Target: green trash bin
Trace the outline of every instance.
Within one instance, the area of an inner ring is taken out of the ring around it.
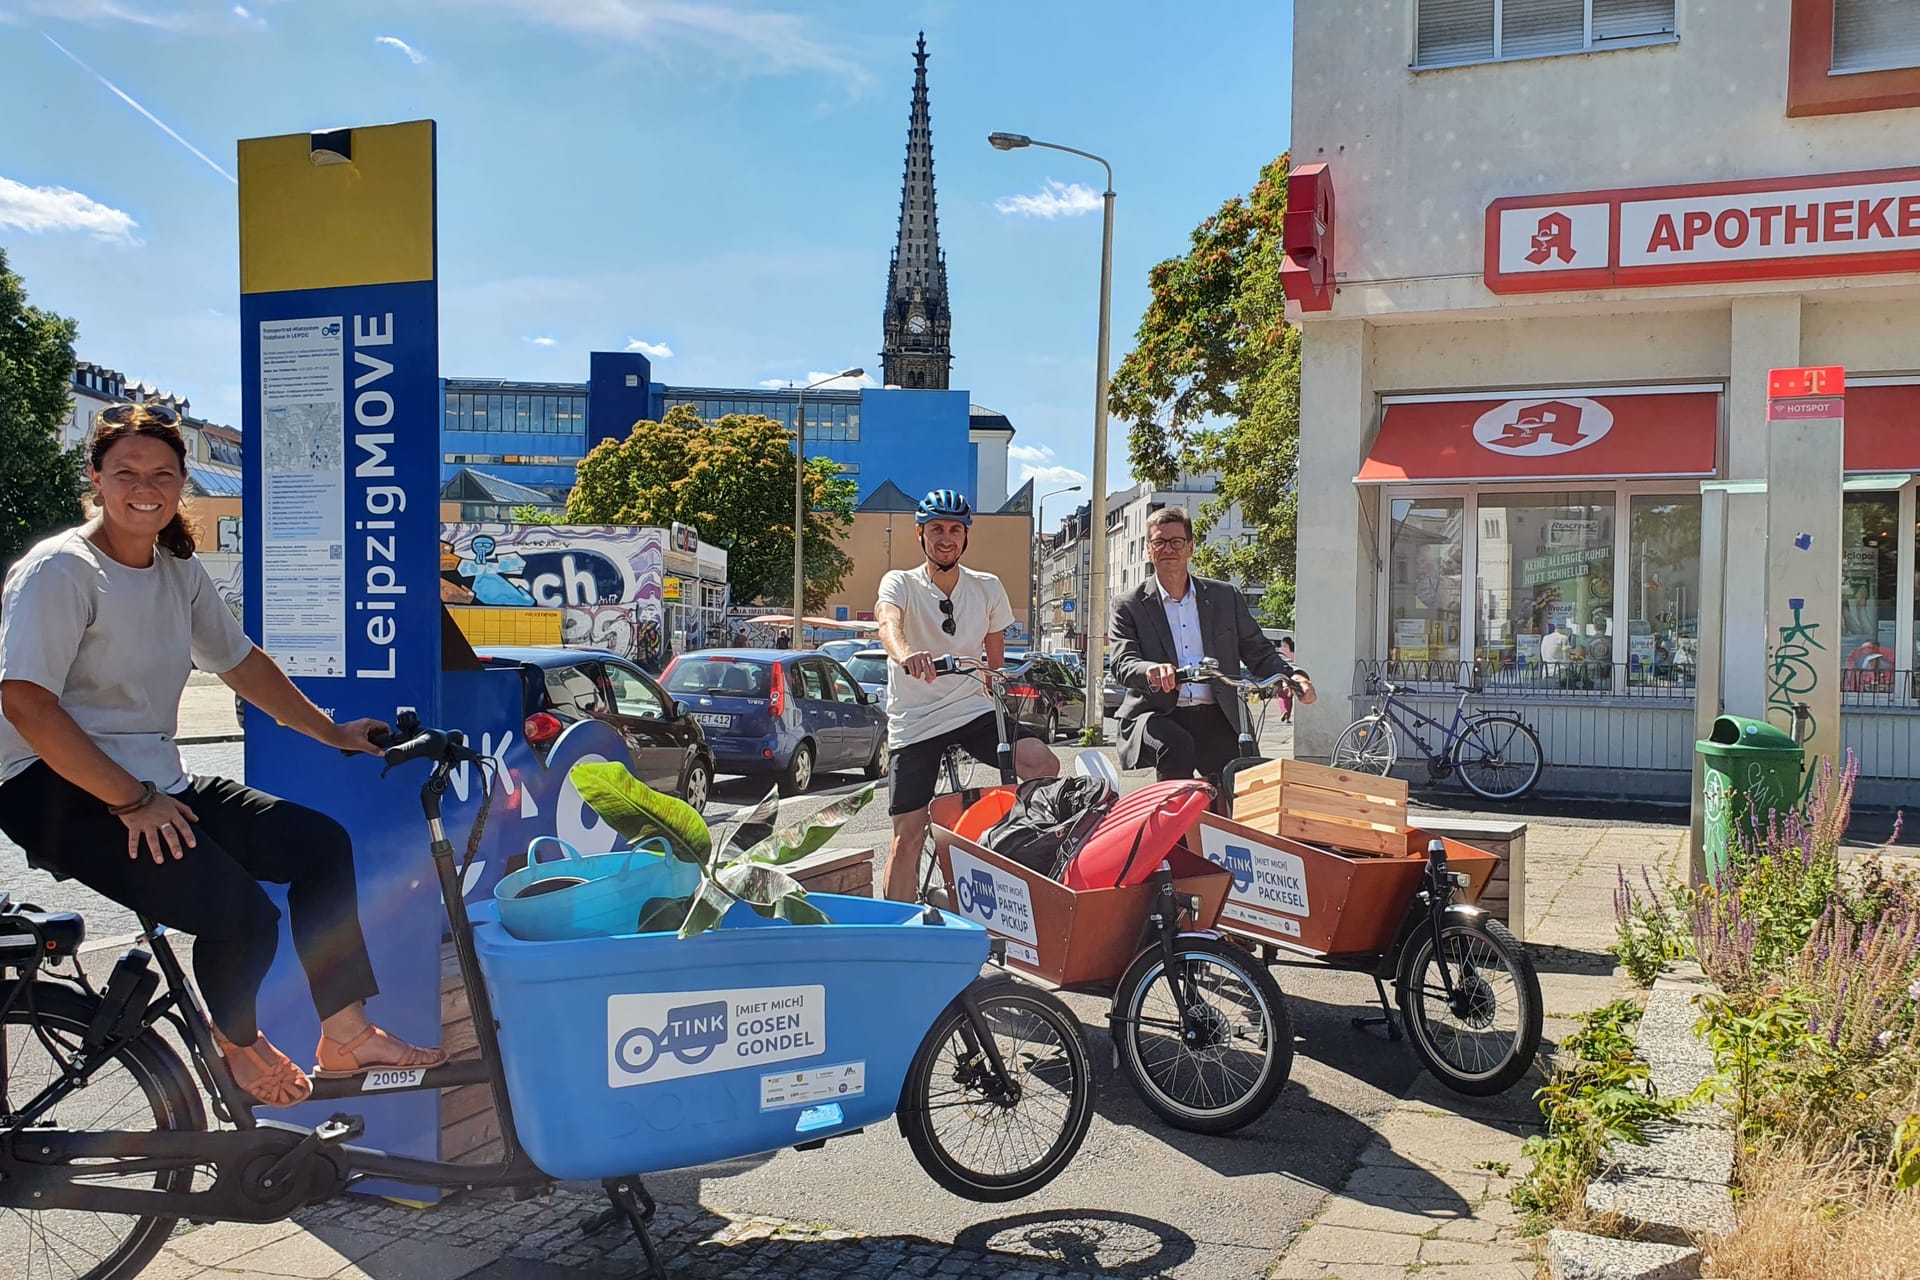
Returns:
[[[1797,808],[1801,794],[1805,752],[1790,734],[1765,721],[1724,714],[1716,719],[1709,739],[1696,741],[1696,750],[1704,765],[1703,801],[1704,821],[1703,850],[1708,884],[1716,884],[1727,867],[1736,831],[1757,822],[1763,830],[1773,812],[1785,813]]]

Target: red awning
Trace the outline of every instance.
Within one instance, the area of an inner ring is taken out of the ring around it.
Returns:
[[[1888,385],[1855,385],[1846,388],[1845,405],[1844,470],[1857,473],[1920,472],[1920,384]]]
[[[1715,474],[1719,398],[1716,390],[1690,389],[1684,391],[1598,394],[1570,393],[1463,400],[1425,398],[1388,402],[1376,442],[1356,479],[1357,484],[1420,481],[1590,480],[1661,477],[1709,477]]]

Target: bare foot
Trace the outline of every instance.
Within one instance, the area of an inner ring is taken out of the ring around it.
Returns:
[[[289,1058],[262,1035],[258,1035],[250,1046],[236,1046],[216,1030],[215,1041],[237,1086],[261,1105],[278,1108],[289,1107],[306,1100],[312,1093],[311,1080]]]
[[[355,1036],[343,1041],[323,1034],[316,1051],[317,1064],[313,1075],[320,1078],[340,1078],[363,1074],[370,1070],[429,1068],[444,1064],[448,1060],[445,1051],[411,1045],[370,1024]]]

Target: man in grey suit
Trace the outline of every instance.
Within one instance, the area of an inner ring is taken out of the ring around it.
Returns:
[[[1148,519],[1147,548],[1156,573],[1139,588],[1114,600],[1110,633],[1112,672],[1127,692],[1119,708],[1121,767],[1155,767],[1159,780],[1190,779],[1197,773],[1218,785],[1223,769],[1236,755],[1241,713],[1238,698],[1222,697],[1210,682],[1176,685],[1175,671],[1212,656],[1226,673],[1237,673],[1242,663],[1260,680],[1280,673],[1290,678],[1302,703],[1314,703],[1316,695],[1307,674],[1294,668],[1262,633],[1237,589],[1227,582],[1190,575],[1193,542],[1191,520],[1183,508],[1167,506]]]

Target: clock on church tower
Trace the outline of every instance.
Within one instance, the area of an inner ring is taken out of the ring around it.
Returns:
[[[881,357],[884,383],[905,388],[948,389],[951,363],[949,304],[946,265],[939,246],[926,75],[927,54],[923,33],[916,46],[916,64],[898,234],[890,263]]]

